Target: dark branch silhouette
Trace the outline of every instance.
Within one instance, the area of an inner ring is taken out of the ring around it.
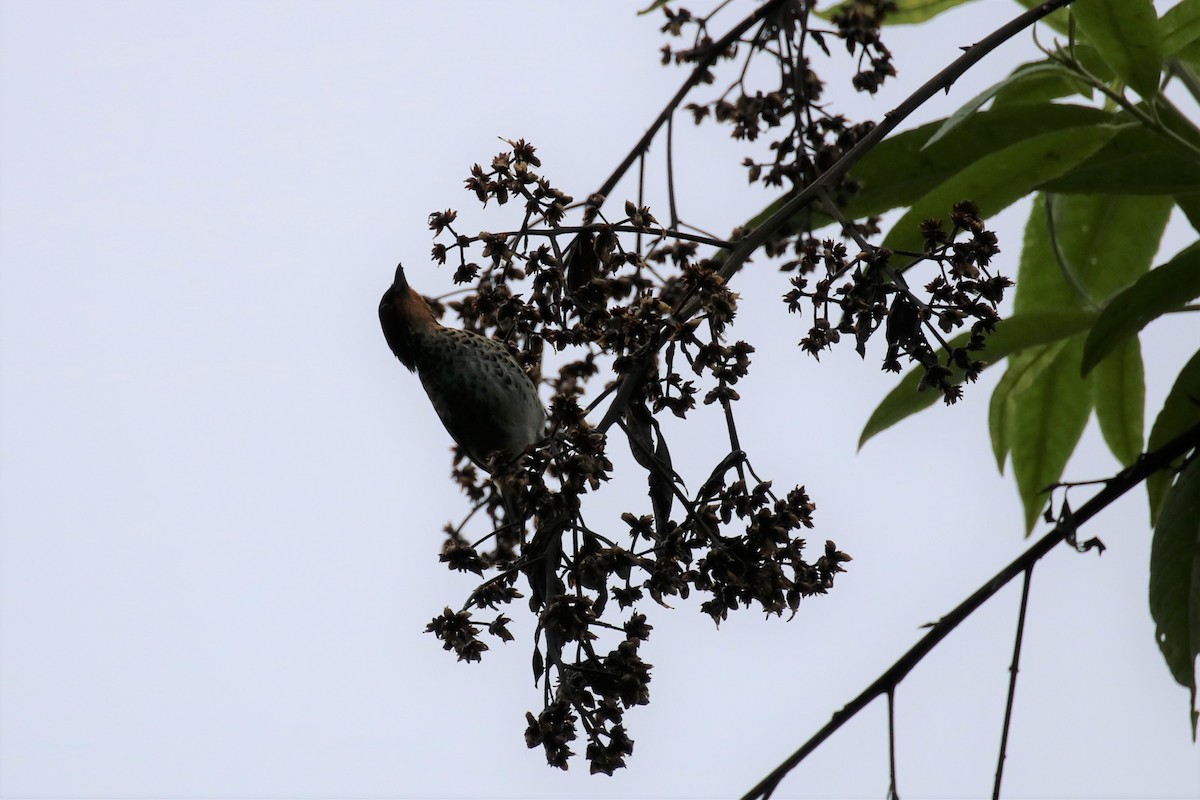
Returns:
[[[899,105],[826,171],[794,195],[743,239],[722,259],[717,272],[726,283],[737,273],[750,257],[787,226],[793,218],[846,175],[852,166],[926,102],[940,92],[948,90],[958,78],[996,48],[1047,15],[1070,4],[1074,0],[1049,0],[1018,16],[966,50],[960,57],[928,81]],[[618,417],[633,394],[638,378],[655,358],[659,347],[667,340],[663,337],[658,345],[643,354],[640,366],[625,375],[615,397],[596,428],[605,432]],[[662,121],[670,114],[694,84],[688,82],[680,90],[618,171],[604,186],[615,185],[615,180],[649,144]],[[694,299],[675,311],[672,317],[687,321],[700,307],[699,301]],[[745,19],[738,27],[744,32],[756,20],[756,16]],[[762,13],[772,4],[768,3],[758,10]]]
[[[833,716],[829,722],[742,798],[748,800],[769,798],[782,779],[839,728],[881,695],[888,694],[952,631],[1014,578],[1028,572],[1034,564],[1059,544],[1073,536],[1078,528],[1155,472],[1167,469],[1179,458],[1200,446],[1200,425],[1195,425],[1157,450],[1144,454],[1133,464],[1106,481],[1104,487],[1066,519],[988,581],[948,614],[932,625],[928,633],[874,682]]]

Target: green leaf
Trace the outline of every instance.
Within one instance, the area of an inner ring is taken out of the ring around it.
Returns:
[[[1056,63],[1047,60],[1019,67],[1005,79],[994,84],[978,94],[945,119],[940,126],[921,148],[924,151],[942,139],[976,113],[984,103],[1003,90],[1047,76],[1051,76],[1059,81],[1073,79],[1073,73]]]
[[[934,122],[888,138],[864,157],[850,173],[861,185],[860,191],[852,197],[846,209],[847,216],[854,218],[881,214],[890,209],[910,205],[937,186],[987,155],[1043,134],[1102,125],[1113,119],[1112,115],[1100,110],[1074,105],[1052,105],[1045,107],[1017,107],[976,113],[935,146],[925,150],[925,144],[943,123]]]
[[[885,237],[883,246],[899,251],[921,251],[923,243],[919,227],[924,219],[945,217],[960,200],[974,200],[984,217],[996,214],[1031,191],[1036,186],[1064,173],[1088,158],[1115,134],[1116,130],[1108,126],[1089,126],[1044,134],[987,154],[934,188],[915,202]]]
[[[1161,122],[1165,127],[1196,148],[1200,150],[1200,131],[1193,119],[1186,116],[1173,105],[1166,103],[1155,103],[1151,105],[1140,103],[1137,108],[1158,116]],[[1122,112],[1118,115],[1124,119],[1134,120],[1132,113]]]
[[[1010,367],[1001,378],[993,392],[989,401],[988,428],[994,457],[998,471],[1003,475],[1010,446],[1009,438],[1015,412],[1015,402],[1012,395],[1010,375],[1014,374]]]
[[[1044,370],[1018,398],[1012,424],[1011,453],[1013,472],[1024,507],[1026,535],[1030,532],[1047,501],[1046,489],[1058,481],[1085,427],[1092,408],[1092,394],[1089,379],[1080,378],[1078,366],[1082,352],[1083,336],[1078,336],[1069,341],[1050,366]]]
[[[1200,40],[1189,43],[1173,54],[1173,58],[1194,70],[1200,68]]]
[[[1108,195],[1037,197],[1027,224],[1014,297],[1014,309],[1018,312],[1066,307],[1088,307],[1101,302],[1132,283],[1147,272],[1170,214],[1172,199],[1164,197],[1139,198]],[[1052,221],[1054,240],[1049,236]],[[1052,214],[1046,215],[1047,201]]]
[[[1039,22],[1045,24],[1053,30],[1061,34],[1067,34],[1069,29],[1068,14],[1067,9],[1060,9],[1042,18]],[[1017,0],[1018,3],[1028,9],[1042,4],[1043,0]]]
[[[1069,7],[1081,31],[1120,78],[1145,99],[1153,98],[1157,93],[1162,60],[1162,46],[1156,13],[1151,0],[1078,0]]]
[[[1067,256],[1076,260],[1072,267],[1093,300],[1104,302],[1139,279],[1150,270],[1174,204],[1171,197],[1136,197],[1108,195],[1095,197],[1078,196],[1060,197],[1061,218],[1069,225],[1078,225],[1082,230],[1070,232],[1081,247]],[[1060,238],[1068,233],[1057,229]]]
[[[1015,418],[1017,399],[1047,367],[1051,365],[1066,345],[1066,341],[1059,341],[1051,344],[1023,351],[1010,356],[1008,360],[1009,365],[993,392],[989,405],[989,432],[998,470],[1003,474],[1005,462],[1011,446],[1011,433]]]
[[[1079,194],[1108,194],[1149,195],[1200,192],[1200,161],[1193,152],[1138,124],[1125,127],[1091,157],[1071,170],[1043,184],[1040,188],[1048,192]]]
[[[970,0],[895,0],[896,10],[887,14],[884,19],[885,24],[890,25],[913,24],[920,23],[954,7],[964,4]]]
[[[1131,465],[1142,452],[1145,405],[1145,387],[1143,363],[1138,337],[1129,337],[1094,369],[1094,400],[1096,415],[1101,431],[1110,450],[1123,466]]]
[[[1156,625],[1156,642],[1175,680],[1189,690],[1189,715],[1194,739],[1200,714],[1196,707],[1197,686],[1195,668],[1196,658],[1200,651],[1200,459],[1193,458],[1181,473],[1168,494],[1154,532],[1151,549],[1149,595],[1150,610]]]
[[[1162,52],[1165,59],[1171,57],[1200,38],[1200,0],[1184,0],[1166,11],[1159,21]]]
[[[883,21],[885,25],[896,25],[921,23],[941,13],[972,0],[894,0],[896,8],[885,16]],[[848,0],[817,13],[821,18],[829,19],[835,13],[854,4]]]
[[[1013,305],[1018,312],[1041,308],[1093,306],[1108,299],[1144,275],[1149,269],[1171,214],[1172,199],[1164,197],[1126,197],[1104,194],[1081,196],[1050,196],[1050,215],[1045,215],[1046,199],[1035,200],[1026,229]],[[1057,254],[1050,238],[1051,221],[1054,226],[1054,240],[1057,245]]]
[[[1189,428],[1200,423],[1200,351],[1198,351],[1183,368],[1177,377],[1152,427],[1147,447],[1149,451],[1157,450]],[[1146,480],[1151,524],[1157,520],[1170,483],[1170,475],[1166,472],[1156,472]]]
[[[1152,321],[1163,314],[1181,307],[1200,296],[1200,242],[1188,248],[1166,263],[1149,272],[1132,285],[1115,296],[1104,309],[1088,337],[1082,362],[1082,368],[1085,375],[1126,338],[1136,334]]]
[[[860,186],[843,210],[848,218],[857,219],[881,214],[893,208],[910,205],[930,190],[987,154],[1037,135],[1060,130],[1103,124],[1115,118],[1113,114],[1084,106],[1055,104],[1042,107],[1015,107],[976,113],[934,147],[924,150],[924,145],[943,122],[934,122],[891,136],[867,153],[851,172],[851,176]],[[800,213],[795,228],[805,228],[810,215],[815,228],[833,221],[818,209],[811,207]],[[790,197],[784,194],[747,223],[747,227],[756,227],[778,210]]]
[[[637,12],[639,16],[648,14],[665,5],[669,0],[654,0],[649,6]]]
[[[1064,218],[1064,212],[1073,212],[1071,204],[1063,198],[1050,198],[1040,193],[1035,196],[1025,228],[1014,294],[1014,312],[1019,313],[1067,308],[1084,308],[1087,304],[1083,286],[1077,286],[1078,280],[1068,281],[1057,259],[1047,220],[1047,202],[1054,210],[1052,217],[1056,234],[1061,230],[1070,240],[1075,220]],[[1057,241],[1062,249],[1070,247],[1071,243],[1058,236]],[[1078,254],[1072,253],[1071,261],[1078,260]]]
[[[1072,94],[1079,94],[1091,100],[1093,93],[1092,86],[1067,67],[1062,67],[1062,76],[1056,79],[1048,75],[1031,82],[1031,86],[1027,89],[1018,84],[997,94],[993,109],[1020,102],[1038,102]],[[1114,76],[1110,67],[1103,60],[1094,47],[1077,42],[1073,52],[1075,58],[1085,70],[1101,82],[1107,83],[1113,80]],[[1058,64],[1058,62],[1049,59],[1033,63]],[[1045,89],[1038,86],[1042,83],[1046,83]],[[1027,99],[1021,95],[1028,95]]]
[[[1091,86],[1076,76],[1073,72],[1053,61],[1047,59],[1037,62],[1032,62],[1018,66],[1007,80],[997,85],[991,109],[1008,106],[1037,104],[1044,107],[1047,101],[1072,95],[1078,95],[1090,99],[1094,96]]]
[[[1096,312],[1059,310],[1012,316],[1001,321],[993,334],[988,337],[986,348],[978,354],[990,366],[1017,352],[1072,336],[1088,329],[1095,322]],[[909,371],[873,412],[860,435],[859,449],[871,438],[902,420],[932,405],[942,397],[941,393],[917,390],[924,370],[915,369]],[[969,334],[963,334],[949,341],[952,347],[962,346],[969,340]]]
[[[1187,218],[1194,231],[1200,232],[1200,193],[1189,193],[1185,194],[1176,195],[1175,200],[1178,206]]]

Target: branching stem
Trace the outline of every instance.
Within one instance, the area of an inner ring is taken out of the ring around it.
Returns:
[[[1024,573],[1022,592],[1019,610],[1017,630],[1015,636],[1013,657],[1010,668],[1010,675],[1004,720],[1002,728],[1001,741],[993,792],[993,800],[999,800],[1004,763],[1013,710],[1017,677],[1027,611],[1033,567],[1032,563]]]
[[[722,261],[718,273],[726,283],[762,247],[798,213],[816,199],[847,172],[854,164],[898,127],[900,123],[938,93],[947,89],[963,74],[989,53],[1020,32],[1054,11],[1070,4],[1073,0],[1048,0],[1017,17],[967,49],[961,56],[931,79],[884,117],[883,121],[869,132],[825,172],[791,198],[736,245]],[[629,382],[638,383],[667,337],[661,336],[640,357],[640,364],[621,378],[621,386],[596,428],[605,432],[613,423],[632,394]],[[656,132],[697,79],[697,72],[693,74],[599,193],[606,196],[644,147],[648,147]],[[775,2],[766,3],[712,47],[717,53],[747,30],[761,15],[774,8]],[[700,308],[700,301],[693,297],[681,303],[673,318],[680,321],[689,319]],[[707,65],[701,62],[696,71],[701,71]]]
[[[1014,578],[1029,571],[1032,566],[1066,538],[1068,533],[1072,532],[1152,474],[1169,468],[1177,458],[1200,446],[1200,423],[1187,430],[1154,452],[1142,455],[1134,464],[1115,475],[1086,503],[1073,513],[1069,524],[1061,523],[988,581],[948,614],[932,625],[927,633],[880,677],[834,715],[828,723],[744,796],[743,800],[768,799],[783,778],[836,731],[877,697],[894,689],[946,636]]]

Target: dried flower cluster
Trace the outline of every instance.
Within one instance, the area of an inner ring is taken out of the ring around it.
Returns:
[[[996,309],[1012,280],[987,271],[992,257],[999,252],[995,235],[986,229],[975,205],[967,200],[956,204],[951,215],[952,229],[949,233],[940,219],[923,222],[924,252],[919,259],[937,264],[939,271],[919,295],[910,290],[901,272],[888,266],[891,251],[874,247],[850,260],[844,245],[808,238],[795,241],[796,258],[784,263],[784,270],[798,270],[784,299],[790,311],[800,312],[804,298],[811,303],[814,323],[800,346],[815,357],[841,340],[843,334],[853,339],[858,354],[865,356],[867,341],[882,325],[887,346],[882,368],[900,373],[903,357],[924,369],[920,389],[936,388],[949,405],[962,397],[962,382],[973,382],[986,364],[971,355],[983,349],[987,337],[1000,319]],[[945,337],[969,325],[969,338],[960,346],[953,346]],[[841,311],[837,323],[830,320],[831,305]]]
[[[588,736],[586,755],[593,771],[608,772],[623,765],[633,745],[622,722],[625,709],[648,702],[650,669],[639,653],[652,628],[636,605],[647,598],[663,605],[697,591],[707,597],[700,607],[718,623],[739,607],[757,605],[768,613],[796,612],[802,597],[828,592],[847,557],[831,543],[810,563],[799,531],[812,527],[813,504],[801,486],[780,495],[753,474],[749,457],[734,444],[694,495],[685,495],[656,415],[666,410],[685,420],[698,404],[720,406],[732,424],[737,382],[747,374],[753,348],[744,342],[724,343],[724,334],[737,313],[737,297],[691,245],[670,239],[648,208],[626,203],[621,219],[607,220],[599,196],[582,204],[582,226],[559,225],[573,200],[543,178],[534,148],[520,140],[485,168],[474,167],[466,186],[486,203],[524,202],[526,224],[516,233],[459,234],[454,210],[431,214],[430,227],[441,240],[433,250],[437,262],[456,261],[456,280],[476,282],[470,294],[435,310],[453,309],[465,327],[520,344],[516,354],[537,378],[545,346],[569,356],[544,383],[550,387],[550,439],[516,464],[493,464],[490,479],[460,456],[452,473],[464,492],[491,515],[496,528],[479,543],[463,537],[464,525],[450,526],[441,558],[452,570],[497,573],[475,589],[461,611],[445,610],[427,628],[462,660],[477,661],[488,648],[483,632],[506,642],[513,638],[501,608],[523,595],[517,583],[524,575],[539,628],[534,673],[547,679],[544,709],[529,716],[528,742],[543,746],[549,763],[565,768],[580,724]],[[609,438],[580,405],[602,357],[612,360],[612,428],[621,432],[647,477],[651,514],[625,513],[625,532],[593,530],[584,515],[582,497],[603,487],[613,467],[606,455]],[[624,234],[653,236],[641,250],[627,247]],[[521,511],[519,519],[506,519],[504,499]],[[690,303],[697,311],[686,320],[678,312]],[[468,260],[480,245],[483,264]],[[497,614],[486,622],[475,616],[486,610]],[[536,532],[525,541],[528,519]]]
[[[827,37],[839,38],[851,55],[858,54],[858,71],[850,81],[855,90],[875,93],[887,78],[895,75],[890,53],[879,38],[879,26],[886,12],[896,7],[888,0],[846,3],[831,15],[835,30],[812,25],[815,2],[807,0],[766,16],[748,41],[731,43],[724,54],[730,60],[736,59],[739,45],[746,49],[745,66],[718,97],[704,102],[689,102],[685,106],[697,124],[709,117],[731,126],[733,138],[754,141],[767,131],[772,131],[769,162],[748,157],[743,161],[750,181],[776,187],[806,186],[822,174],[874,127],[870,121],[852,125],[842,116],[829,114],[822,104],[825,86],[812,67],[812,47],[829,56]],[[668,14],[668,23],[662,30],[680,37],[689,25],[695,27],[691,48],[674,51],[667,45],[663,50],[663,63],[693,64],[714,46],[707,32],[708,18],[698,18],[685,10]],[[748,64],[753,59],[767,59],[776,68],[777,78],[771,86],[751,87],[747,82]],[[840,201],[855,188],[852,182],[829,188],[832,196]],[[710,71],[702,78],[707,84],[716,81]]]
[[[549,436],[515,463],[489,463],[490,477],[459,454],[451,474],[475,507],[459,525],[449,525],[441,559],[452,569],[487,576],[458,611],[448,608],[427,626],[460,660],[477,661],[488,648],[486,636],[509,642],[512,601],[525,597],[537,618],[533,670],[545,689],[542,709],[527,715],[526,742],[543,748],[549,764],[566,769],[581,727],[592,772],[613,773],[633,751],[623,712],[649,701],[650,665],[641,659],[651,628],[639,605],[649,600],[662,606],[698,594],[701,609],[718,624],[738,608],[757,607],[768,614],[795,613],[803,598],[827,593],[849,557],[829,541],[812,558],[802,534],[813,526],[814,505],[802,485],[780,492],[757,474],[739,442],[736,423],[737,385],[749,372],[755,347],[727,336],[738,312],[738,296],[729,288],[728,253],[754,231],[735,228],[725,241],[688,232],[672,199],[666,225],[645,205],[626,200],[619,215],[606,212],[607,197],[596,193],[579,202],[550,183],[532,144],[515,140],[487,166],[474,165],[465,186],[481,204],[520,208],[521,222],[511,230],[466,233],[452,209],[430,214],[434,258],[471,290],[448,303],[430,301],[436,313],[454,312],[463,327],[505,341],[549,399]],[[894,70],[878,35],[878,18],[890,3],[852,3],[826,31],[810,27],[811,2],[769,0],[718,41],[707,36],[711,19],[664,7],[669,35],[696,27],[692,48],[664,51],[664,61],[695,65],[694,84],[713,83],[718,62],[764,57],[779,65],[779,84],[765,91],[746,86],[746,70],[715,100],[687,105],[697,122],[711,115],[748,141],[775,130],[771,162],[747,160],[751,180],[795,191],[817,178],[873,127],[827,114],[820,104],[824,87],[809,65],[809,51],[835,36],[862,58],[852,86],[872,92]],[[927,256],[942,267],[923,300],[907,290],[882,249],[848,260],[845,246],[813,239],[808,217],[773,221],[765,251],[774,257],[794,251],[791,308],[809,299],[817,320],[803,347],[815,354],[851,333],[861,353],[873,331],[885,327],[889,370],[905,357],[926,366],[932,384],[951,392],[934,347],[924,337],[933,324],[948,332],[971,321],[981,338],[995,321],[994,302],[1004,282],[985,273],[996,243],[967,203],[956,209],[950,233],[932,222],[926,228]],[[724,453],[692,492],[676,470],[660,419],[664,412],[689,422],[703,405],[718,408],[727,423],[719,436]],[[590,525],[584,496],[604,489],[614,469],[607,453],[615,438],[622,439],[645,476],[649,504],[625,512],[621,531]],[[476,542],[466,536],[470,521],[482,510],[492,528]],[[828,196],[836,206],[856,188],[849,178],[831,186]],[[873,219],[844,229],[855,237],[878,233]],[[971,372],[971,360],[954,350],[947,358]],[[839,323],[827,320],[831,303],[842,308]]]

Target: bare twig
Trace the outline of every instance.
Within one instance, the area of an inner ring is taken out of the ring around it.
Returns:
[[[895,694],[894,687],[887,692],[888,721],[889,774],[889,781],[888,800],[899,800],[897,781],[895,738],[895,720],[894,716]]]
[[[499,231],[490,234],[495,237],[538,236],[554,239],[565,234],[573,234],[598,231],[643,234],[655,234],[658,240],[669,238],[694,242],[717,247],[730,247],[732,243],[718,238],[688,233],[674,229],[658,229],[617,224],[588,224],[576,226],[562,226],[551,228],[531,228],[520,231]],[[478,241],[479,237],[463,237],[468,242]]]
[[[768,798],[784,777],[837,730],[877,697],[894,689],[920,661],[953,630],[1014,578],[1028,571],[1039,560],[1065,539],[1068,532],[1076,529],[1154,473],[1169,468],[1177,458],[1200,446],[1200,423],[1187,430],[1154,452],[1143,455],[1133,464],[1113,477],[1086,503],[1073,513],[1070,525],[1060,524],[998,573],[948,614],[932,625],[929,632],[875,681],[843,708],[834,714],[831,720],[780,765],[748,792],[742,799]]]
[[[720,39],[712,43],[703,57],[698,60],[692,72],[647,130],[596,193],[606,198],[637,159],[645,154],[660,128],[664,125],[694,87],[703,82],[709,68],[731,44],[735,42],[754,25],[774,12],[786,0],[769,0],[731,29]]]
[[[1010,668],[1010,675],[1004,720],[1002,728],[1001,742],[993,791],[993,800],[999,800],[1002,777],[1008,738],[1010,731],[1016,684],[1030,589],[1033,564],[1025,571],[1015,639],[1013,657]]]

